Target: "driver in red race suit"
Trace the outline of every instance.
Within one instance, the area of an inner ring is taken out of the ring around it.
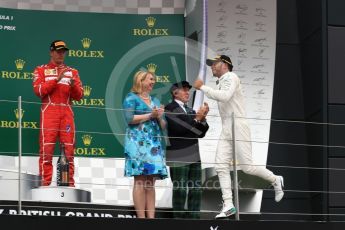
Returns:
[[[64,62],[65,54],[68,49],[65,42],[61,40],[56,40],[51,43],[50,50],[50,63],[36,67],[34,71],[33,87],[34,93],[42,100],[40,119],[39,152],[39,173],[41,177],[41,186],[48,186],[51,184],[53,169],[52,161],[54,152],[55,145],[57,140],[65,146],[65,153],[69,163],[69,186],[74,186],[74,160],[75,138],[75,132],[74,115],[71,107],[73,99],[79,101],[83,96],[83,88],[77,70],[65,65]]]

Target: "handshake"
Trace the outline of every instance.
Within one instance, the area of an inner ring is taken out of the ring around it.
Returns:
[[[206,117],[209,111],[209,107],[207,103],[205,101],[203,105],[204,106],[201,106],[199,110],[198,110],[196,114],[195,119],[200,122],[205,120]]]

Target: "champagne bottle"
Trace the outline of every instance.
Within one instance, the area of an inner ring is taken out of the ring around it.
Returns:
[[[60,153],[57,164],[57,185],[60,186],[69,186],[69,163],[65,154],[65,148],[64,144],[61,144]]]

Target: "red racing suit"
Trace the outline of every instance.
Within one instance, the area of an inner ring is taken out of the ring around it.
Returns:
[[[63,64],[59,66],[52,63],[36,67],[34,71],[33,89],[35,94],[42,99],[40,119],[39,152],[39,172],[42,181],[41,186],[49,186],[51,183],[53,171],[52,159],[53,157],[55,145],[57,140],[65,145],[65,153],[69,163],[70,186],[74,186],[74,160],[75,138],[75,132],[74,115],[71,107],[72,103],[72,99],[79,101],[83,95],[83,88],[77,70]],[[65,68],[69,68],[63,74],[63,76],[58,83],[57,80],[59,73]],[[72,78],[74,82],[73,87],[70,84]]]

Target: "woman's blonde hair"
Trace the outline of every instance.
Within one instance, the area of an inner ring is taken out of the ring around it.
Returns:
[[[133,83],[133,85],[131,91],[137,94],[143,93],[142,92],[142,82],[145,80],[148,75],[152,75],[155,79],[155,75],[151,72],[145,71],[139,70],[141,71],[136,72],[134,76]]]

